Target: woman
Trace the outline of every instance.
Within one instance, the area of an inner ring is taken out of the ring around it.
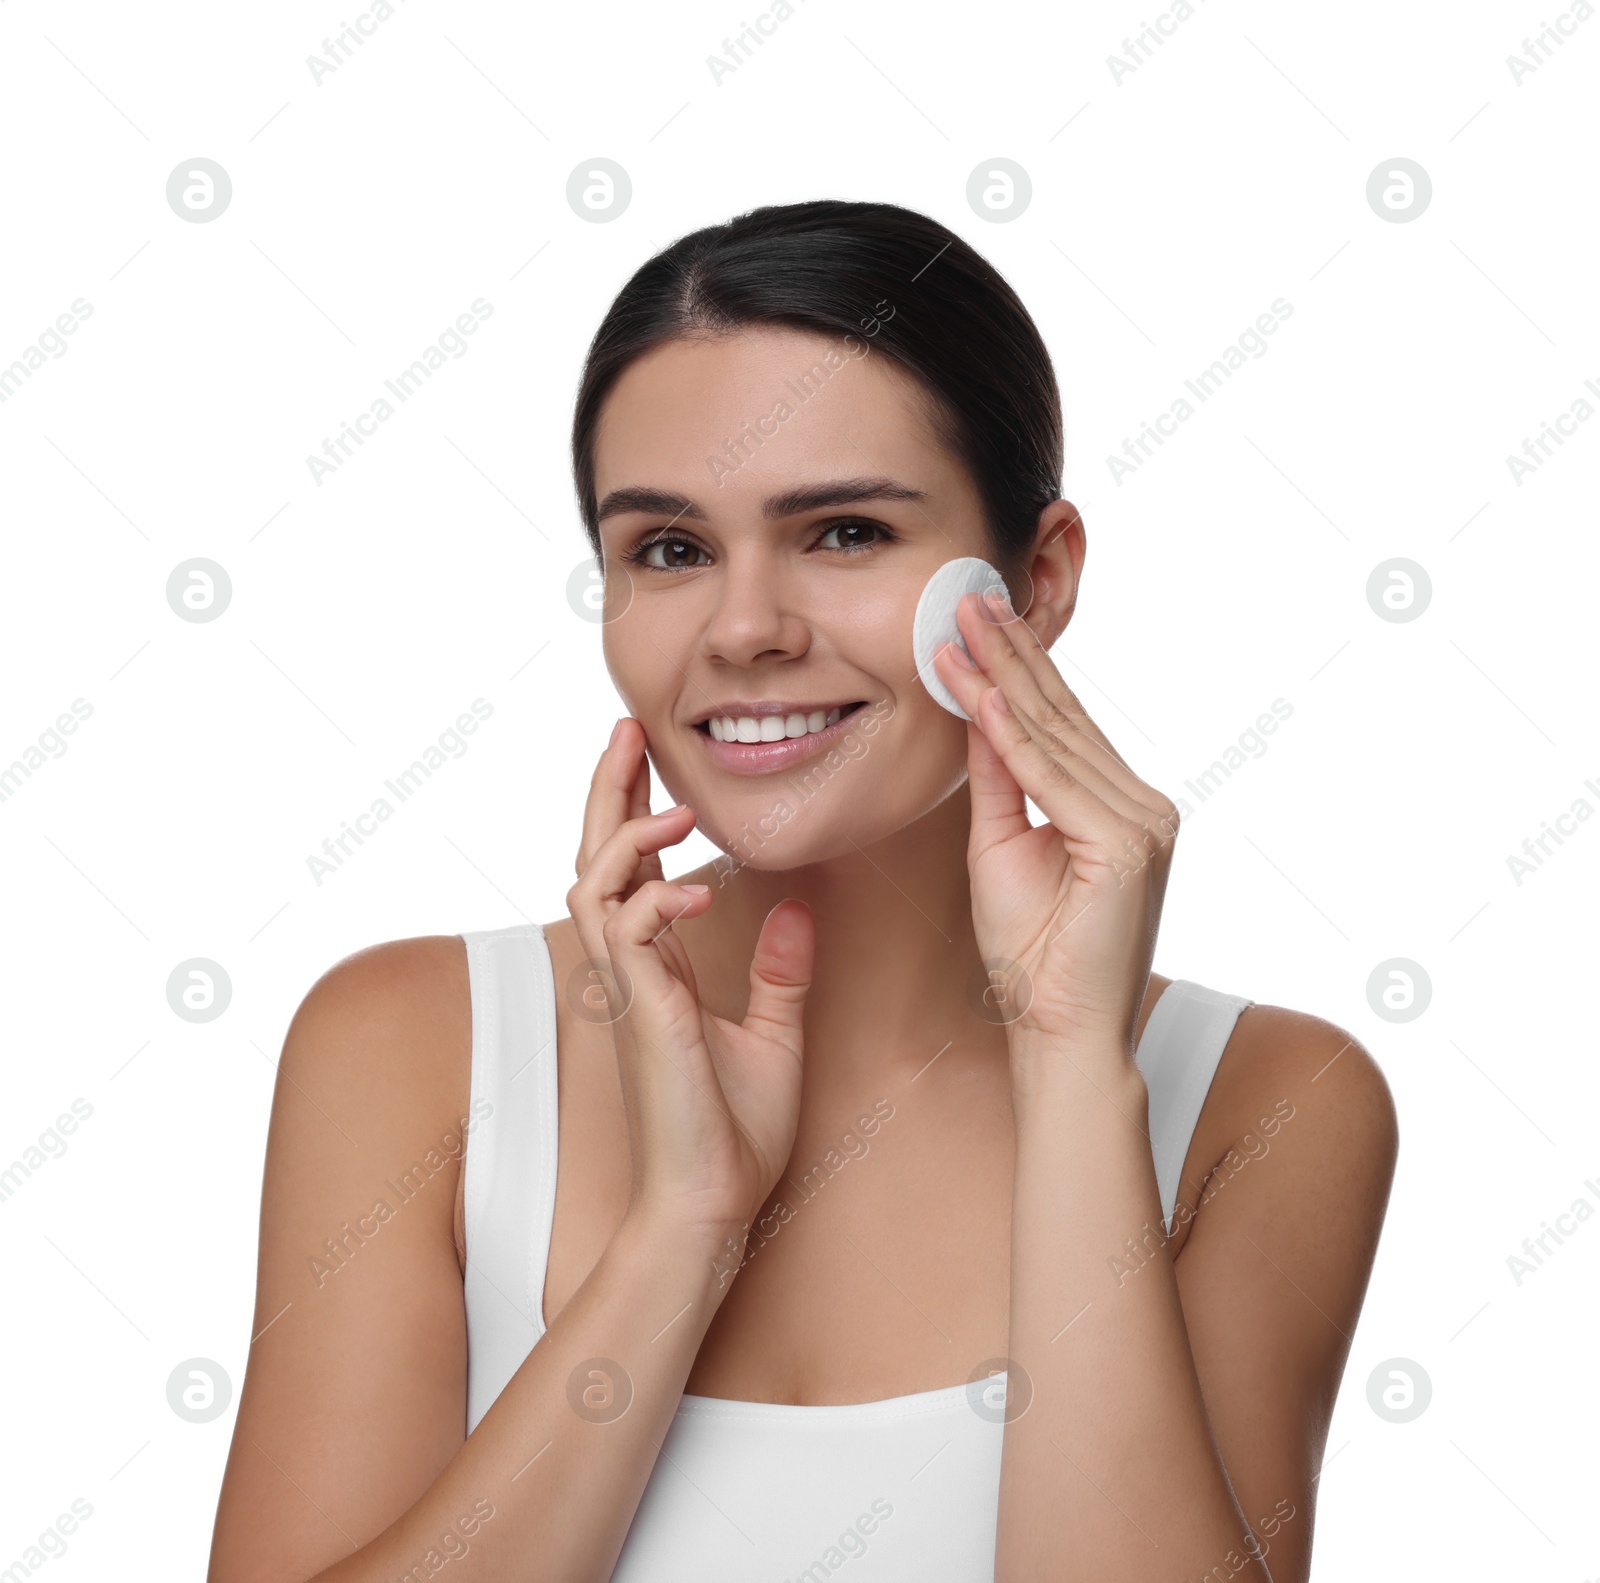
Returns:
[[[216,1524],[213,1583],[274,1579],[549,1579],[872,1579],[1305,1579],[1310,1561],[1314,1481],[1387,1202],[1397,1134],[1386,1083],[1361,1045],[1326,1021],[1150,972],[1179,810],[1125,763],[1047,657],[1074,610],[1086,546],[1078,511],[1060,496],[1061,420],[1050,359],[1022,303],[960,239],[928,218],[891,205],[826,201],[761,209],[679,240],[628,282],[592,343],[574,420],[574,461],[583,517],[605,570],[605,660],[629,711],[598,758],[565,918],[555,924],[392,942],[345,959],[314,985],[289,1028],[267,1152],[255,1335]],[[937,704],[911,654],[912,613],[931,572],[958,556],[992,561],[1012,600],[966,597],[932,668],[969,719]],[[725,856],[669,883],[659,856],[697,826]],[[651,815],[651,762],[677,806]]]

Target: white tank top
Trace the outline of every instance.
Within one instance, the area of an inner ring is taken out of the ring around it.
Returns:
[[[612,1583],[817,1583],[845,1567],[844,1583],[993,1583],[1006,1375],[853,1406],[764,1404],[683,1394],[612,1574]],[[469,1435],[544,1332],[543,1296],[557,1179],[556,1002],[549,951],[539,924],[462,934],[469,964],[472,1027],[471,1114],[477,1118],[466,1147],[464,1199]],[[1149,1129],[1163,1214],[1170,1226],[1187,1148],[1221,1054],[1246,1000],[1177,979],[1158,997],[1135,1054],[1149,1094]]]

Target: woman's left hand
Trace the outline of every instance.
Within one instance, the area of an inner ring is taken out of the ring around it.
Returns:
[[[1023,1047],[1046,1059],[1063,1049],[1075,1060],[1122,1056],[1131,1068],[1137,1018],[1146,990],[1179,817],[1173,802],[1133,773],[1087,714],[1025,622],[1004,602],[985,611],[973,593],[962,598],[957,619],[975,665],[952,643],[936,655],[936,671],[974,721],[968,725],[971,826],[968,853],[974,923],[979,949],[999,995],[1010,997],[1003,1008],[1014,1059]],[[1050,823],[1031,826],[1024,796],[1041,810]]]

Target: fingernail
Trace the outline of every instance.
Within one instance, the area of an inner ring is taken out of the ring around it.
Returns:
[[[1001,712],[1009,716],[1014,713],[1000,688],[992,688],[990,695],[996,708]]]
[[[688,892],[697,894],[706,893],[709,889],[708,885],[696,883],[694,884],[684,884],[679,887]]]
[[[952,642],[949,646],[950,655],[953,661],[964,669],[975,670],[976,668],[970,656],[963,645]]]
[[[663,819],[686,809],[689,805],[680,803],[662,811],[654,816]]]
[[[614,747],[616,744],[624,723],[624,718],[619,718],[614,725],[609,741],[608,747]]]
[[[990,592],[985,597],[991,609],[1001,616],[1010,617],[1014,614],[1007,592]]]

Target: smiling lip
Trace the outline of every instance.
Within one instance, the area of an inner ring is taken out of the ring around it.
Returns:
[[[713,762],[720,768],[736,774],[757,775],[779,771],[827,751],[850,729],[853,717],[866,706],[858,702],[844,707],[839,720],[820,731],[769,742],[726,742],[714,740],[704,722],[695,728]]]

